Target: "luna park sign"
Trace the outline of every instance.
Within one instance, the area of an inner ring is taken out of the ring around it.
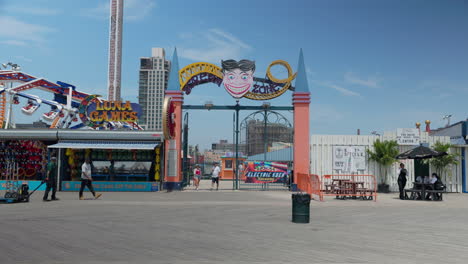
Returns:
[[[266,78],[262,78],[254,77],[256,66],[254,61],[244,59],[239,61],[230,59],[221,61],[221,67],[210,63],[201,62],[190,64],[179,71],[180,88],[188,95],[195,86],[206,83],[214,83],[221,87],[221,83],[226,90],[234,99],[246,98],[254,100],[267,100],[272,99],[281,95],[289,89],[293,91],[292,82],[296,76],[291,67],[286,61],[280,60],[273,61],[268,67],[266,71]],[[282,79],[275,76],[271,73],[271,68],[276,65],[284,67],[287,71],[287,77]]]
[[[129,101],[107,101],[101,100],[99,95],[90,95],[83,100],[80,105],[78,109],[80,118],[85,125],[95,128],[96,127],[104,126],[110,122],[137,122],[142,112],[140,105]]]

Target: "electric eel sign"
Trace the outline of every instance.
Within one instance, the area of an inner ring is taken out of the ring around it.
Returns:
[[[262,162],[248,162],[245,173],[245,183],[272,183],[285,182],[287,178],[288,174],[288,166],[286,163],[276,162]]]
[[[110,122],[137,122],[142,112],[140,105],[129,101],[108,101],[100,100],[97,95],[90,95],[81,102],[79,109],[79,115],[83,123],[91,127],[95,127],[104,126]]]

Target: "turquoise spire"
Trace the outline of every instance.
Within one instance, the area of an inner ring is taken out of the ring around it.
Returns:
[[[180,91],[179,74],[179,69],[177,52],[177,48],[175,48],[173,54],[171,64],[167,90],[174,91]]]
[[[297,74],[295,84],[295,92],[310,92],[309,89],[306,71],[303,54],[302,47],[300,50],[298,66]]]

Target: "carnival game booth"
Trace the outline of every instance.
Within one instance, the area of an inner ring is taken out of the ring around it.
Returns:
[[[41,167],[37,169],[38,173],[35,177],[38,184],[45,174],[45,165],[51,153],[58,157],[58,178],[60,191],[78,191],[80,187],[81,167],[85,159],[89,157],[92,164],[92,175],[96,191],[156,191],[160,190],[162,180],[163,161],[162,152],[161,135],[156,132],[140,131],[107,131],[85,130],[40,130],[36,131],[30,130],[4,130],[0,139],[2,141],[5,137],[12,142],[19,142],[24,145],[36,147],[38,155],[26,153],[21,153],[19,161],[27,160],[33,158],[34,163],[40,163]],[[37,140],[28,144],[23,138],[33,135],[35,132]],[[40,161],[34,161],[40,153]]]
[[[51,149],[60,149],[62,163],[61,191],[79,191],[81,184],[81,166],[86,158],[90,159],[92,166],[92,175],[94,182],[93,184],[96,191],[156,191],[160,190],[161,184],[162,158],[160,154],[162,145],[160,140],[160,135],[153,132],[133,131],[69,131],[65,134],[59,134],[58,143],[50,146]]]
[[[35,188],[39,186],[46,173],[47,155],[47,146],[45,142],[37,140],[0,140],[0,190],[5,190],[7,187],[7,182],[16,181],[20,187],[23,184],[28,184],[29,188]],[[40,187],[43,189],[46,187],[42,186]]]

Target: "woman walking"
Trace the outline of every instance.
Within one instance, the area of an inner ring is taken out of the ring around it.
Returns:
[[[193,172],[193,180],[197,191],[199,189],[199,185],[201,178],[201,170],[199,165],[197,164],[195,167],[194,171]]]

